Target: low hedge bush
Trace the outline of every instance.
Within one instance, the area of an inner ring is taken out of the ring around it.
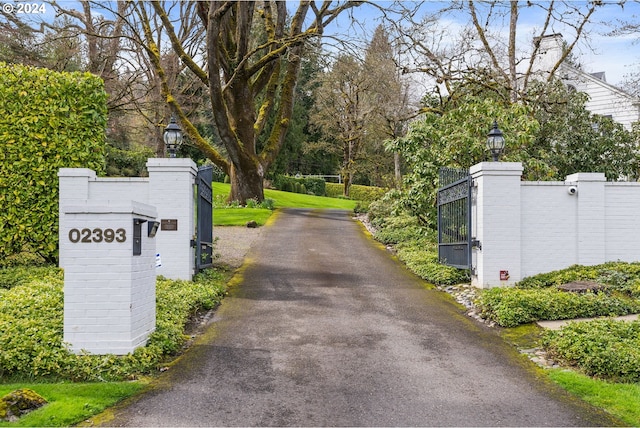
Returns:
[[[620,294],[610,294],[602,292],[595,293],[589,292],[582,294],[561,291],[554,288],[536,289],[506,288],[495,288],[482,291],[476,303],[482,317],[494,321],[504,327],[511,327],[541,320],[556,320],[589,317],[623,315],[640,312],[640,301]]]
[[[0,269],[0,288],[10,289],[16,286],[22,285],[37,279],[49,282],[50,281],[59,281],[63,280],[63,275],[62,270],[56,267],[49,266],[33,267],[20,266],[8,269]]]
[[[382,198],[388,189],[379,187],[359,185],[353,185],[350,186],[349,195],[349,199],[360,201],[367,205],[376,200]],[[344,197],[344,184],[338,183],[326,183],[326,196],[331,197]]]
[[[633,297],[640,297],[640,263],[614,262],[609,262],[598,265],[590,266],[574,265],[568,268],[532,276],[524,279],[517,284],[517,288],[540,288],[556,286],[576,281],[584,280],[591,281],[604,285],[606,290],[613,291],[621,291]]]
[[[278,175],[273,181],[274,187],[278,190],[305,194],[309,193],[318,196],[326,196],[325,184],[325,180],[322,178],[306,177],[308,178],[300,178],[283,175]]]
[[[212,308],[221,300],[225,293],[226,274],[218,271],[212,271],[200,276],[193,282],[158,279],[156,290],[157,312],[157,326],[147,345],[126,356],[75,354],[69,352],[63,343],[63,279],[60,269],[34,270],[30,277],[23,269],[10,268],[0,271],[0,277],[12,286],[0,292],[0,376],[14,376],[28,378],[47,378],[76,381],[110,381],[131,379],[140,375],[154,372],[167,357],[179,351],[185,342],[184,329],[191,316],[199,310]]]
[[[468,271],[447,266],[439,263],[437,249],[430,248],[428,249],[415,244],[413,245],[405,245],[398,248],[397,253],[399,259],[405,263],[410,270],[422,278],[431,283],[437,285],[453,285],[469,281]]]
[[[588,375],[620,382],[640,382],[640,321],[627,322],[608,320],[596,320],[589,322],[572,322],[560,330],[554,331],[546,331],[543,336],[543,346],[551,357],[566,364],[578,367]]]
[[[434,232],[429,229],[419,225],[416,218],[405,214],[392,215],[388,214],[381,214],[387,210],[379,206],[379,202],[375,201],[374,206],[373,226],[378,228],[374,235],[375,239],[386,245],[395,245],[398,258],[413,272],[430,283],[438,285],[450,285],[469,281],[468,271],[454,268],[439,263],[437,247]]]

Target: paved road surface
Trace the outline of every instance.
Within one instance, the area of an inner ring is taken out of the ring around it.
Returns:
[[[107,425],[152,426],[564,426],[611,425],[616,422],[533,375],[532,364],[523,360],[491,330],[468,319],[445,293],[426,289],[421,281],[408,272],[383,249],[367,238],[359,225],[344,211],[286,210],[264,233],[264,238],[253,248],[241,281],[224,301],[205,336],[169,371],[163,375],[158,387],[119,411]]]

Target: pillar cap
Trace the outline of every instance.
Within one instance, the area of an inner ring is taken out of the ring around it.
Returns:
[[[522,163],[518,162],[483,162],[473,165],[470,169],[470,174],[475,177],[478,177],[484,175],[493,175],[516,176],[521,176],[523,171]]]
[[[190,170],[197,173],[197,165],[192,159],[188,158],[148,158],[146,165],[148,172],[155,171],[177,171]]]
[[[581,172],[583,173],[576,173],[566,176],[565,181],[570,183],[583,182],[606,182],[606,177],[604,173],[587,173]]]

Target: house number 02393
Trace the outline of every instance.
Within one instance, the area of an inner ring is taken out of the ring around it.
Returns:
[[[90,228],[77,229],[75,228],[70,230],[68,235],[69,239],[72,243],[90,243],[92,242],[97,243],[104,242],[108,243],[117,242],[121,243],[126,241],[126,231],[123,227],[115,230],[110,228],[104,229],[100,228],[88,229]]]

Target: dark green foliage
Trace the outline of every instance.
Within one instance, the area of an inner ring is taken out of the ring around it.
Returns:
[[[136,349],[133,353],[120,357],[112,355],[76,355],[69,352],[63,344],[63,280],[60,270],[53,268],[41,269],[29,271],[25,268],[12,268],[1,271],[0,279],[11,286],[8,290],[0,287],[0,376],[19,376],[29,378],[51,378],[78,381],[106,381],[130,379],[140,375],[154,372],[166,357],[179,351],[185,341],[184,330],[188,321],[197,311],[211,309],[221,300],[225,293],[225,273],[213,270],[199,274],[194,282],[176,281],[158,278],[156,291],[157,311],[157,324],[147,346]]]
[[[405,263],[410,270],[430,283],[440,285],[450,285],[469,281],[468,271],[454,268],[439,263],[435,233],[428,228],[420,225],[416,217],[409,215],[398,207],[397,199],[400,192],[390,191],[381,198],[370,204],[369,217],[372,224],[376,229],[375,238],[386,245],[395,245],[398,258]]]
[[[57,280],[58,281],[63,279],[63,272],[60,268],[51,266],[35,267],[29,267],[23,266],[21,267],[17,267],[2,269],[0,269],[0,288],[10,289],[16,286],[19,286],[32,281],[35,278],[45,281]]]
[[[0,259],[25,251],[37,253],[47,261],[57,260],[58,184],[57,174],[60,168],[69,167],[90,168],[100,173],[104,170],[104,148],[106,117],[106,96],[102,80],[88,73],[58,73],[43,69],[0,63],[0,170]]]
[[[636,321],[630,322],[607,320],[597,320],[589,322],[574,322],[557,331],[546,331],[543,338],[543,345],[551,357],[573,366],[577,366],[588,375],[615,381],[628,382],[640,382],[640,322]]]
[[[128,149],[123,149],[110,145],[106,145],[106,172],[108,176],[135,177],[142,177],[147,175],[146,164],[148,158],[154,157],[154,151],[147,147],[141,146]]]
[[[360,201],[368,205],[375,200],[382,198],[388,190],[384,188],[372,186],[356,185],[355,184],[350,186],[349,199]],[[336,183],[326,183],[326,196],[331,197],[342,197],[344,193],[344,184]]]

